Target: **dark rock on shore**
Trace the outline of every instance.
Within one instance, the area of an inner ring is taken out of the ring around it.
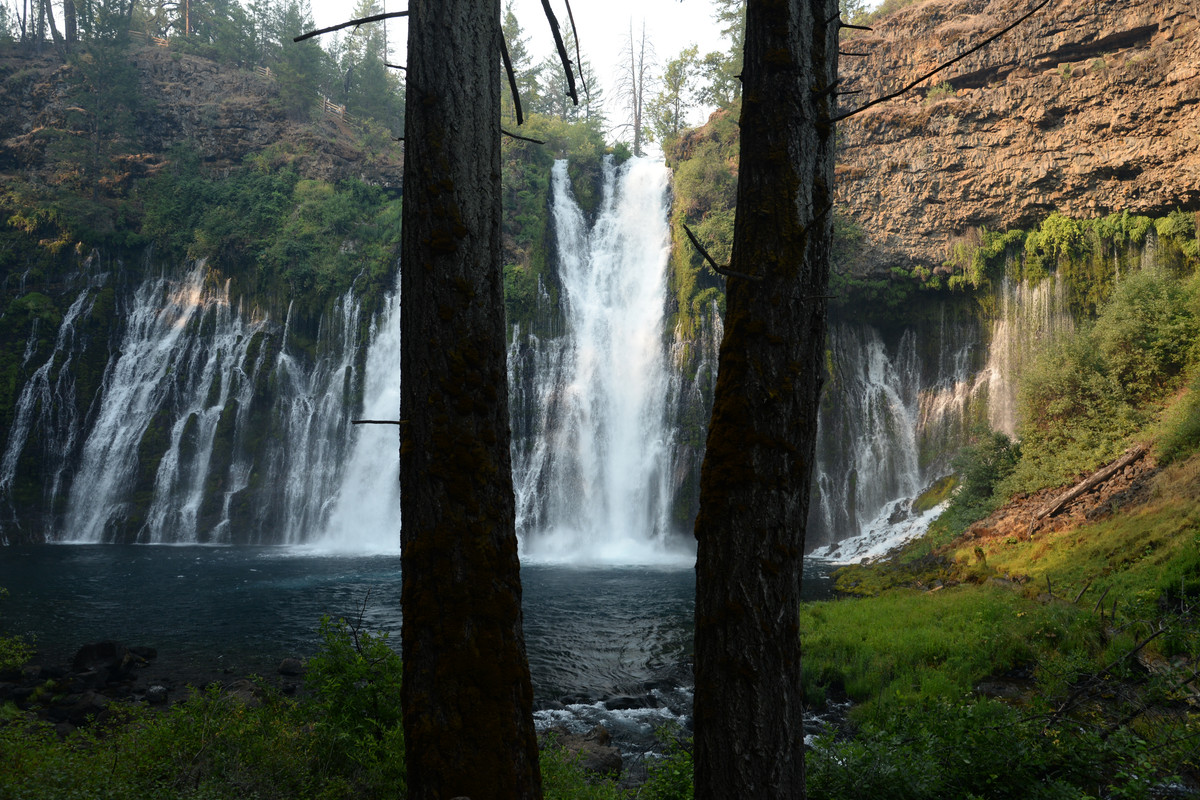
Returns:
[[[579,762],[583,769],[606,776],[615,777],[621,774],[623,762],[619,749],[613,745],[611,735],[604,726],[596,726],[584,734],[575,734],[562,727],[554,727],[544,733],[569,753],[579,756]]]

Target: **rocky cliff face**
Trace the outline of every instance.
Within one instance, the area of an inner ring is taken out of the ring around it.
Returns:
[[[1200,207],[1200,13],[1194,3],[1177,0],[1119,0],[1102,4],[1087,0],[1057,0],[1002,38],[932,78],[902,98],[883,103],[839,123],[838,205],[861,227],[866,237],[854,263],[840,266],[861,274],[898,267],[942,266],[955,242],[982,226],[995,230],[1032,226],[1055,210],[1078,219],[1122,211],[1154,215]],[[867,55],[842,57],[841,90],[844,111],[895,90],[971,47],[1031,8],[1027,0],[929,0],[909,7],[876,24],[874,31],[843,39],[842,50]]]

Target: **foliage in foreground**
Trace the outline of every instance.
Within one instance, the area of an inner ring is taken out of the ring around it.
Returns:
[[[806,651],[805,686],[810,703],[821,705],[829,698],[847,698],[854,703],[846,728],[819,739],[809,757],[809,795],[834,798],[907,797],[1151,797],[1178,778],[1200,781],[1200,719],[1195,672],[1200,652],[1200,455],[1164,470],[1149,504],[1083,528],[1041,534],[1033,540],[970,540],[945,548],[921,570],[901,560],[854,571],[860,585],[891,586],[876,597],[808,605],[801,610]],[[935,575],[946,582],[944,590],[922,591],[916,580],[931,586]]]
[[[0,708],[0,797],[4,800],[88,799],[125,800],[333,800],[366,797],[404,797],[406,783],[403,737],[399,707],[401,662],[384,635],[371,634],[356,624],[325,618],[320,622],[321,650],[307,662],[306,695],[293,700],[257,681],[251,698],[246,692],[231,693],[212,685],[165,711],[128,707],[104,724],[80,729],[61,739],[53,726],[11,706]],[[617,800],[625,795],[613,781],[592,777],[563,749],[549,745],[541,755],[546,800]]]
[[[5,635],[0,631],[0,674],[12,670],[20,669],[32,656],[34,651],[30,644],[21,637]],[[0,602],[8,595],[8,591],[0,586]]]

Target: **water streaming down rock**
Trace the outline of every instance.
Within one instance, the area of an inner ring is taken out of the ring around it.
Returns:
[[[398,471],[399,440],[395,426],[387,425],[356,426],[352,434],[352,441],[323,538],[316,542],[317,547],[338,551],[390,552],[398,550],[400,526],[400,489]],[[362,417],[374,420],[394,420],[398,418],[400,406],[400,298],[397,290],[392,293],[385,309],[372,326],[371,340],[367,356]]]
[[[134,297],[119,352],[106,369],[99,410],[85,441],[58,540],[86,542],[129,540],[149,542],[197,541],[197,518],[206,483],[208,460],[220,417],[228,403],[247,402],[244,382],[236,379],[248,342],[262,321],[244,319],[229,308],[228,291],[204,288],[204,263],[199,261],[182,281],[163,277],[145,281]],[[196,334],[206,318],[213,334],[209,343]]]
[[[1012,281],[1006,276],[996,294],[999,307],[991,328],[991,338],[985,371],[988,388],[988,422],[993,429],[1015,437],[1017,430],[1017,388],[1022,374],[1032,363],[1036,355],[1054,340],[1072,331],[1075,325],[1067,302],[1066,281],[1053,274],[1033,285],[1026,281]]]
[[[147,277],[128,296],[101,287],[110,276],[94,275],[62,319],[51,356],[26,381],[0,464],[0,493],[6,501],[5,534],[35,522],[41,528],[34,540],[77,542],[210,543],[299,543],[322,532],[341,477],[349,440],[349,418],[359,409],[362,384],[361,300],[350,290],[333,302],[320,319],[311,349],[293,352],[288,319],[282,327],[266,314],[231,304],[228,284],[213,285],[207,264],[195,262],[182,273]],[[121,320],[108,353],[79,333],[99,295],[117,299],[109,320]],[[20,465],[33,454],[43,483],[41,512],[26,513],[16,504]],[[79,352],[88,347],[104,371],[93,396],[77,397],[75,380],[96,367],[80,364]]]
[[[149,276],[127,290],[92,256],[68,285],[61,317],[34,316],[17,347],[21,379],[0,461],[0,539],[22,541],[300,543],[335,549],[389,551],[397,547],[399,508],[394,427],[352,428],[353,416],[394,419],[398,409],[399,298],[374,319],[354,290],[329,303],[319,315],[270,314],[235,304],[204,263],[187,265],[177,274]],[[525,556],[545,560],[638,562],[668,558],[671,544],[687,547],[722,325],[715,302],[692,319],[695,330],[665,331],[668,248],[668,172],[662,165],[636,159],[620,167],[607,164],[600,208],[590,221],[572,198],[565,161],[552,170],[553,286],[538,286],[536,330],[514,332],[509,367],[518,522]],[[1015,431],[1015,385],[1035,353],[1072,326],[1065,284],[1052,276],[1035,285],[1004,280],[986,307],[931,297],[905,326],[878,329],[854,319],[833,320],[808,545],[812,548],[912,523],[911,498],[948,470],[949,459],[977,422]],[[1131,268],[1155,266],[1152,236],[1146,248],[1124,259]]]
[[[551,202],[566,331],[562,337],[544,339],[515,337],[509,369],[517,386],[515,416],[527,415],[526,441],[514,447],[514,477],[518,501],[518,524],[527,558],[574,561],[633,561],[661,559],[668,550],[673,493],[671,459],[673,431],[667,412],[670,383],[663,323],[670,239],[667,221],[669,171],[661,164],[637,158],[619,167],[607,162],[601,203],[596,222],[591,226],[571,195],[565,160],[553,167]],[[533,366],[532,378],[521,388],[524,364]]]
[[[90,285],[79,291],[60,323],[49,358],[34,369],[19,395],[0,467],[0,493],[7,501],[6,515],[17,528],[23,521],[26,526],[47,528],[53,526],[53,519],[41,514],[22,521],[15,501],[36,493],[38,500],[51,499],[60,495],[69,476],[84,422],[77,398],[75,375],[71,368],[87,344],[78,334],[77,321],[89,314],[95,301],[94,287]],[[41,485],[18,487],[18,479],[32,470],[22,465],[22,457],[29,450],[42,458]],[[23,353],[22,366],[33,369],[41,319],[34,319]]]
[[[248,318],[230,308],[228,288],[205,288],[205,264],[199,261],[182,281],[163,277],[146,281],[135,295],[118,356],[107,367],[100,409],[83,448],[60,539],[95,543],[112,539],[148,542],[196,541],[198,518],[208,478],[208,462],[222,412],[230,403],[246,405],[249,387],[237,379],[249,340],[262,324],[262,319]],[[205,325],[211,330],[211,338],[198,335]]]
[[[947,444],[962,443],[973,405],[978,399],[971,358],[978,355],[978,335],[972,336],[969,326],[941,319],[943,341],[957,342],[953,348],[936,347],[931,357],[922,357],[920,334],[906,328],[889,347],[878,329],[861,323],[835,322],[829,330],[829,379],[824,392],[819,420],[816,473],[807,543],[810,548],[831,545],[857,536],[890,536],[895,525],[908,521],[910,503],[930,481],[947,472]],[[833,555],[831,548],[820,551],[820,555]]]

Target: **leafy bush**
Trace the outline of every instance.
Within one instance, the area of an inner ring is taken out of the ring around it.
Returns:
[[[1167,410],[1157,429],[1155,454],[1160,464],[1164,466],[1180,460],[1200,451],[1200,371],[1183,396]]]
[[[950,504],[934,524],[935,535],[946,534],[945,539],[959,534],[974,522],[986,516],[998,507],[1003,498],[997,496],[996,489],[1014,470],[1020,458],[1021,448],[1004,433],[983,428],[975,431],[973,442],[962,448],[952,461],[952,467],[958,477],[958,490],[951,496]]]
[[[572,755],[552,741],[542,747],[539,757],[544,800],[619,800],[626,796],[611,778],[600,778],[581,767],[579,754]]]
[[[328,800],[366,796],[404,796],[405,768],[399,709],[400,659],[386,644],[386,636],[376,636],[340,622],[322,621],[322,649],[309,661],[307,682],[313,696],[293,701],[261,684],[229,692],[216,684],[161,712],[135,707],[121,708],[105,727],[80,728],[61,741],[53,726],[9,707],[0,714],[0,797],[27,800],[106,797],[115,800],[159,798],[190,800],[294,800],[301,797]]]
[[[664,728],[658,731],[658,738],[667,744],[666,752],[660,757],[647,762],[648,780],[641,788],[637,796],[641,800],[690,800],[694,791],[694,768],[692,747],[693,743],[690,737],[682,737],[677,729]]]
[[[1025,377],[1020,392],[1022,458],[1011,481],[1005,484],[1006,491],[1031,490],[1056,484],[1094,468],[1119,453],[1133,434],[1151,421],[1159,403],[1178,388],[1189,365],[1197,360],[1200,343],[1200,278],[1184,284],[1162,270],[1146,270],[1125,276],[1093,325],[1083,326],[1042,354]]]
[[[331,768],[341,764],[351,764],[368,784],[396,787],[402,795],[405,781],[403,732],[400,705],[402,666],[400,658],[389,646],[387,633],[373,634],[341,619],[335,621],[323,616],[319,629],[323,642],[319,653],[307,661],[305,683],[315,697],[313,728],[319,761]]]
[[[25,665],[33,655],[34,650],[22,637],[16,636],[0,635],[0,675],[11,670],[16,670]],[[0,602],[8,595],[8,591],[0,586]]]
[[[949,82],[944,82],[929,89],[925,96],[926,103],[934,103],[950,97],[954,97],[956,93]]]

